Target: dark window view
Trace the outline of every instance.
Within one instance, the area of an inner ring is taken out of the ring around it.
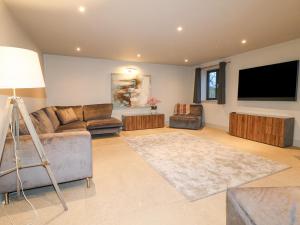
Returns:
[[[212,70],[207,72],[207,100],[215,100],[217,95],[217,82],[218,70]]]

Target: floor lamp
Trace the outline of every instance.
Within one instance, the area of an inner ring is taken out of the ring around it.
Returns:
[[[50,166],[50,164],[47,158],[42,144],[32,122],[22,98],[16,96],[16,89],[21,88],[40,88],[45,86],[38,55],[36,52],[30,50],[18,48],[0,46],[0,89],[13,89],[13,96],[9,97],[5,107],[2,128],[0,132],[0,165],[2,159],[6,137],[10,127],[14,143],[15,167],[4,171],[0,171],[0,177],[27,168],[40,167],[40,166],[44,167],[52,183],[60,201],[64,209],[67,210],[67,206]],[[21,115],[31,136],[40,160],[40,162],[28,165],[23,165],[18,155],[18,151],[21,147],[19,139],[19,123],[20,115]],[[20,183],[17,177],[17,185],[16,189],[19,196],[20,194]],[[5,202],[8,203],[8,196],[6,196]]]

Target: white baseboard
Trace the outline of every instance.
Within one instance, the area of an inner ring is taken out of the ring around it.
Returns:
[[[293,146],[298,147],[300,147],[300,140],[294,139]]]
[[[209,123],[206,123],[203,125],[208,127],[217,129],[222,130],[228,132],[229,130],[229,128],[225,126],[218,125]]]

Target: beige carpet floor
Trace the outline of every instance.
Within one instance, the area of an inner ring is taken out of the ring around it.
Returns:
[[[145,135],[134,137],[129,137],[125,139],[133,149],[175,187],[180,192],[190,201],[194,201],[239,185],[270,175],[290,167],[265,158],[236,150],[229,146],[225,145],[204,137],[198,137],[182,131],[180,132],[173,132],[162,134]]]
[[[190,202],[171,185],[127,144],[123,137],[133,137],[143,135],[169,133],[177,130],[167,128],[126,132],[122,132],[120,137],[115,136],[93,139],[94,176],[91,189],[87,189],[84,180],[61,185],[63,193],[69,207],[69,212],[64,212],[51,188],[41,188],[27,192],[29,198],[36,206],[39,216],[36,224],[41,225],[155,225],[159,224],[168,225],[226,225],[226,193],[222,192],[196,201]],[[208,138],[232,147],[242,152],[246,152],[260,156],[291,166],[291,168],[267,177],[242,185],[246,187],[263,187],[272,186],[276,187],[287,186],[300,186],[300,160],[294,156],[300,156],[300,150],[292,148],[283,149],[230,136],[225,132],[210,128],[206,128],[198,131],[185,131],[196,136]],[[10,225],[8,215],[19,225],[27,225],[34,216],[25,201],[13,199],[12,204],[4,208],[0,205],[0,225]]]

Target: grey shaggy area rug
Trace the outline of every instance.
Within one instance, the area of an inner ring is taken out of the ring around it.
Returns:
[[[190,201],[194,201],[225,190],[228,188],[237,186],[272,174],[288,168],[289,166],[280,164],[271,160],[251,154],[236,150],[230,147],[209,139],[188,134],[184,132],[173,132],[168,133],[130,137],[125,138],[129,145],[176,188],[180,192]]]

